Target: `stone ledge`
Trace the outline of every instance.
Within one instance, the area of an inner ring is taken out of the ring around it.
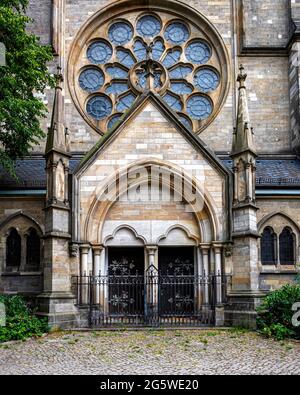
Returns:
[[[0,274],[0,276],[7,277],[25,276],[42,276],[43,274],[43,272],[4,272]]]

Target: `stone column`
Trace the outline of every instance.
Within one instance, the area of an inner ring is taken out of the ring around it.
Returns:
[[[148,269],[150,266],[154,266],[157,270],[157,267],[155,260],[155,257],[157,253],[158,249],[158,247],[156,246],[146,246],[146,250],[148,255]]]
[[[203,288],[203,262],[201,250],[201,247],[198,247],[196,256],[197,258],[197,291],[196,289],[197,295],[197,305],[198,311],[200,311],[202,307],[203,299],[203,294],[202,296]]]
[[[220,244],[214,244],[215,260],[215,266],[216,286],[216,301],[217,305],[223,304],[222,303],[222,258],[221,260],[222,254],[222,245]]]
[[[252,174],[250,174],[250,163],[247,163],[245,166],[246,184],[246,200],[247,202],[251,201],[252,197]]]
[[[278,233],[276,237],[276,250],[275,248],[276,255],[277,265],[277,269],[280,269],[281,264],[280,259],[280,244],[279,237],[280,233]]]
[[[237,166],[233,166],[233,170],[232,168],[234,175],[234,184],[237,185],[238,181],[238,168]],[[235,205],[238,201],[238,191],[236,187],[234,190],[234,198],[233,200]]]
[[[103,306],[104,298],[103,277],[101,277],[101,255],[103,251],[104,247],[101,245],[94,245],[92,246],[93,252],[93,275],[94,293],[93,298],[94,296],[94,301],[97,305],[101,303]]]
[[[82,304],[87,304],[89,301],[89,283],[88,262],[88,256],[90,248],[90,246],[88,245],[81,245],[80,247],[81,259],[80,258],[81,266],[80,274],[81,284],[81,296],[80,300]]]
[[[82,245],[80,246],[81,260],[81,276],[88,276],[88,256],[90,248],[90,246],[86,244],[87,245]]]
[[[213,248],[214,246],[215,260],[215,269],[216,283],[216,287],[215,291],[216,293],[215,298],[216,296],[215,317],[215,324],[217,327],[224,326],[225,320],[225,314],[222,295],[222,245],[218,243],[214,243]]]
[[[203,300],[205,305],[209,305],[209,285],[210,281],[209,276],[210,275],[209,268],[209,259],[210,245],[208,244],[200,244],[200,248],[202,252],[202,259],[203,271],[202,273],[203,277],[204,291]]]
[[[158,246],[146,246],[146,249],[148,260],[147,274],[145,278],[146,284],[146,293],[147,317],[154,317],[158,312],[158,276],[157,267],[155,264],[155,258],[158,250]]]
[[[69,167],[65,165],[64,165],[65,181],[65,185],[68,185],[69,179]],[[64,188],[64,200],[65,204],[69,204],[68,188]]]

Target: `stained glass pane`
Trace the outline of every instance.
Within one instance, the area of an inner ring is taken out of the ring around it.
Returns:
[[[218,86],[220,81],[218,74],[214,71],[208,68],[204,68],[196,72],[195,76],[194,77],[194,83],[197,88],[203,92],[207,93],[208,92],[214,91]]]
[[[141,72],[137,72],[138,86],[142,88],[142,89],[146,89],[146,83],[147,81],[146,76],[146,72],[144,71],[139,71]],[[161,72],[157,71],[158,72],[154,72],[154,87],[157,88],[161,86],[162,85],[161,80]]]
[[[190,130],[192,130],[192,123],[188,118],[181,114],[179,114],[179,118],[183,125],[184,125]]]
[[[125,22],[117,22],[113,24],[112,24],[109,29],[108,34],[110,41],[116,45],[123,45],[130,41],[133,36],[133,30],[130,24],[129,24]]]
[[[37,233],[35,229],[31,229],[27,237],[26,244],[26,269],[28,270],[39,269],[40,263],[40,255],[41,249],[40,242],[40,238]]]
[[[141,41],[140,40],[136,40],[134,44],[134,53],[136,57],[138,60],[139,61],[145,60],[147,57],[147,52],[145,44]]]
[[[161,57],[165,49],[164,43],[160,40],[156,40],[152,48],[152,55],[153,59],[158,61]]]
[[[129,50],[123,49],[118,49],[117,52],[117,57],[120,63],[127,67],[127,68],[131,68],[135,63],[135,60],[133,56]]]
[[[109,61],[111,57],[113,52],[112,48],[107,42],[103,40],[99,40],[91,44],[88,48],[87,53],[87,57],[90,62],[96,64],[101,64],[105,63]]]
[[[8,267],[12,267],[19,268],[21,261],[21,237],[16,229],[12,229],[9,234],[6,240],[6,266]]]
[[[136,97],[133,93],[132,93],[131,92],[126,95],[122,97],[118,100],[117,108],[117,112],[118,111],[122,112],[130,108],[134,102]]]
[[[202,120],[208,118],[211,114],[213,110],[213,106],[211,101],[207,98],[201,95],[193,95],[187,102],[187,112],[189,116],[193,119],[198,120]]]
[[[107,96],[101,95],[97,95],[88,100],[87,105],[87,113],[93,118],[97,120],[99,120],[103,119],[111,114],[112,110],[112,105],[111,101]]]
[[[194,41],[188,45],[185,51],[186,58],[190,61],[197,64],[203,64],[207,63],[211,56],[211,49],[208,44],[202,41],[198,40]]]
[[[290,229],[286,227],[284,229],[280,235],[279,239],[280,249],[280,261],[281,265],[294,265],[295,263],[294,248],[294,237],[291,230]]]
[[[79,79],[79,84],[81,88],[89,92],[94,92],[96,91],[103,85],[104,81],[104,77],[103,73],[99,70],[92,68],[88,68],[90,69],[86,69],[80,74]]]
[[[167,68],[168,68],[174,65],[179,61],[181,54],[181,50],[177,49],[172,49],[174,50],[169,50],[162,63]]]
[[[261,260],[262,264],[267,265],[274,264],[276,263],[275,258],[275,247],[276,237],[273,231],[270,227],[268,227],[264,229],[261,240]]]
[[[127,89],[128,91],[128,84],[125,82],[113,82],[107,87],[105,92],[108,94],[112,94],[117,95],[126,91]]]
[[[179,65],[169,72],[170,78],[177,79],[185,78],[192,72],[193,68],[190,66],[183,65]]]
[[[180,100],[177,96],[172,94],[168,92],[163,97],[163,98],[168,105],[174,110],[177,111],[181,111],[182,109],[182,104]]]
[[[153,37],[156,35],[158,35],[162,27],[160,20],[156,17],[152,15],[145,15],[138,20],[137,27],[137,31],[139,35],[146,37]]]
[[[128,72],[121,67],[119,66],[108,66],[106,69],[107,72],[112,78],[117,79],[123,79],[128,77]]]
[[[121,118],[122,114],[116,114],[112,116],[108,122],[107,127],[108,130],[114,127],[118,120]]]
[[[192,93],[193,89],[193,88],[191,85],[184,81],[180,81],[182,82],[171,82],[171,90],[176,93],[181,95],[185,94],[189,94]]]
[[[190,35],[188,27],[183,23],[178,21],[169,24],[166,29],[164,35],[165,39],[170,42],[174,44],[180,45],[187,41]]]

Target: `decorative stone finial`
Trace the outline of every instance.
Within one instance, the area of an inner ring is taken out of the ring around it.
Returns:
[[[48,133],[46,147],[46,154],[53,150],[58,150],[61,152],[65,152],[67,151],[63,112],[64,99],[62,94],[63,88],[62,84],[64,80],[61,67],[57,65],[57,72],[54,76],[56,84],[55,87],[55,92],[52,111],[51,123],[48,129]]]
[[[56,87],[54,88],[58,89],[56,88],[61,88],[61,86],[60,86],[64,79],[63,80],[62,68],[59,66],[57,66],[57,72],[54,76],[56,83]]]
[[[239,88],[245,88],[245,82],[247,78],[247,74],[245,73],[245,69],[242,63],[239,68],[239,75],[238,73],[237,81],[239,82],[240,86]]]
[[[255,148],[253,136],[253,130],[251,126],[248,107],[247,96],[245,81],[247,77],[245,70],[243,65],[240,65],[239,70],[237,81],[239,84],[239,92],[237,114],[237,123],[234,129],[233,134],[232,155],[238,155],[245,152],[252,152],[255,156]]]

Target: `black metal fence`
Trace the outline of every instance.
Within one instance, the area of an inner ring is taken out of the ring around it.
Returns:
[[[89,319],[91,327],[120,325],[129,326],[205,326],[214,325],[215,317],[215,308],[217,304],[226,302],[226,291],[230,281],[229,277],[221,275],[217,276],[213,275],[204,276],[188,275],[174,275],[161,274],[155,270],[149,270],[143,275],[78,276],[73,278],[73,289],[77,299],[77,305],[89,309]]]

